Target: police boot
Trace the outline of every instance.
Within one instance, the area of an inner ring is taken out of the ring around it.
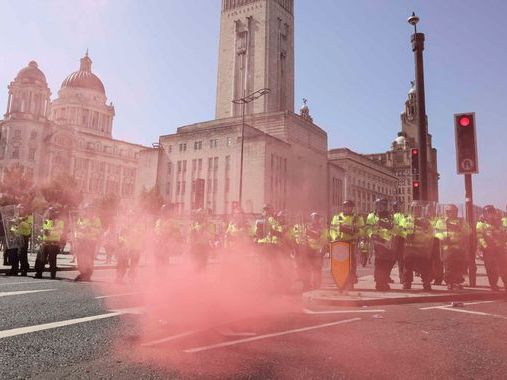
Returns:
[[[426,291],[432,291],[432,288],[430,283],[427,283],[423,285],[423,289]]]

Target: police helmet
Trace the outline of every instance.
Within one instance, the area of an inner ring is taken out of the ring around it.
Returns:
[[[270,204],[266,204],[263,206],[263,210],[267,211],[267,210],[271,211],[273,210],[273,206]]]
[[[347,207],[351,207],[351,208],[355,207],[355,205],[354,201],[350,200],[347,200],[343,202],[342,206],[345,208]]]
[[[280,224],[286,224],[287,220],[287,212],[283,210],[282,210],[277,213],[276,218]]]
[[[320,213],[316,212],[312,212],[310,215],[310,220],[313,222],[317,222],[321,220],[322,219],[322,215]]]
[[[446,204],[444,211],[446,215],[452,214],[456,214],[458,213],[458,209],[456,205],[452,204],[448,204],[447,206]]]
[[[496,208],[492,205],[485,205],[483,209],[483,214],[496,214]]]
[[[388,203],[387,199],[383,198],[379,198],[375,200],[375,210],[378,212],[383,212],[388,211]]]
[[[392,205],[392,207],[393,211],[397,212],[401,211],[402,203],[399,201],[394,201]]]

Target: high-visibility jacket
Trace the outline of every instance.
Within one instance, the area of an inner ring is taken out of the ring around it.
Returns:
[[[507,233],[500,222],[496,223],[489,223],[485,221],[478,221],[476,227],[477,237],[479,245],[482,249],[492,249],[505,248],[507,244]]]
[[[398,236],[405,237],[405,229],[404,227],[405,221],[407,217],[406,215],[400,212],[398,212],[393,214],[393,220],[396,230]]]
[[[456,249],[465,250],[469,243],[470,229],[467,223],[463,219],[457,218],[453,219],[449,218],[440,218],[435,225],[434,236],[441,241],[440,246],[443,252],[452,249]]]
[[[16,224],[11,227],[11,231],[15,233],[18,236],[31,236],[32,233],[33,217],[32,215],[27,215],[29,216],[19,218]]]
[[[201,245],[207,245],[215,238],[216,232],[216,228],[213,223],[196,221],[190,224],[190,229],[189,240],[190,244]]]
[[[155,224],[155,234],[158,240],[169,239],[175,241],[181,241],[183,237],[182,236],[181,228],[179,224],[175,220],[166,218],[159,218]]]
[[[507,228],[507,217],[503,217],[502,220],[502,226],[505,228]]]
[[[131,223],[126,223],[120,231],[119,238],[119,242],[126,248],[130,250],[141,251],[144,245],[146,234],[146,225],[141,222],[135,222]]]
[[[100,238],[102,231],[102,225],[100,219],[97,217],[88,218],[86,217],[82,217],[77,219],[76,226],[76,239],[82,239],[97,240]]]
[[[302,246],[306,246],[313,250],[318,251],[325,247],[328,243],[329,234],[327,229],[319,224],[309,223],[307,224],[301,224],[295,225],[293,229],[295,241],[297,245]]]
[[[271,245],[275,245],[277,246],[281,245],[284,231],[283,226],[273,217],[271,216],[263,220],[264,231],[258,231],[258,225],[256,225],[256,241],[258,244]]]
[[[422,217],[416,217],[409,215],[403,220],[403,234],[406,240],[405,245],[406,248],[411,249],[409,248],[418,249],[431,250],[434,236],[433,228],[430,221],[426,218]]]
[[[359,215],[354,214],[348,215],[342,212],[333,217],[329,233],[331,240],[335,241],[339,240],[340,241],[352,242],[355,241],[364,235],[364,230],[365,224],[363,218]]]
[[[386,241],[391,241],[394,237],[399,235],[399,232],[395,224],[392,216],[385,217],[381,218],[375,213],[370,213],[367,218],[366,226],[365,227],[367,236],[371,238],[378,238],[382,239]]]
[[[42,239],[44,243],[59,243],[62,239],[63,234],[64,230],[64,221],[59,219],[54,220],[50,219],[46,219],[43,223],[42,228]]]

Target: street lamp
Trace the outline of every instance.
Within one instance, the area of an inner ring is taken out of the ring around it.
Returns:
[[[240,166],[240,172],[239,195],[239,206],[242,210],[242,204],[243,172],[244,150],[244,140],[245,118],[245,111],[246,105],[261,97],[270,93],[272,91],[268,88],[263,88],[241,98],[236,99],[232,100],[232,103],[242,105],[242,118],[241,141]]]
[[[424,43],[425,37],[423,33],[418,33],[416,26],[419,20],[414,11],[408,19],[408,23],[414,27],[414,33],[411,37],[412,49],[414,53],[415,67],[416,92],[417,102],[417,117],[416,119],[418,131],[419,149],[419,169],[420,195],[418,200],[427,201],[428,199],[428,184],[427,161],[427,127],[426,122],[425,99],[424,78],[423,57]]]

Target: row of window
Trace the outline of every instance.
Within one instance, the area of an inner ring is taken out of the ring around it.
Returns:
[[[208,141],[208,145],[209,149],[215,149],[219,147],[219,139],[211,139]],[[204,144],[202,140],[197,140],[199,141],[194,141],[194,142],[193,146],[195,151],[200,150],[202,150],[205,145]],[[186,152],[187,150],[187,142],[183,142],[178,144],[178,151],[181,152]],[[231,137],[227,137],[225,141],[226,145],[227,146],[231,146],[233,142],[233,138]],[[173,152],[172,151],[172,145],[168,145],[166,148],[169,153]]]
[[[13,159],[21,159],[21,146],[19,145],[13,145],[11,149],[11,153],[10,158]],[[35,161],[36,152],[36,148],[29,147],[28,149],[28,153],[27,158],[29,161]]]

